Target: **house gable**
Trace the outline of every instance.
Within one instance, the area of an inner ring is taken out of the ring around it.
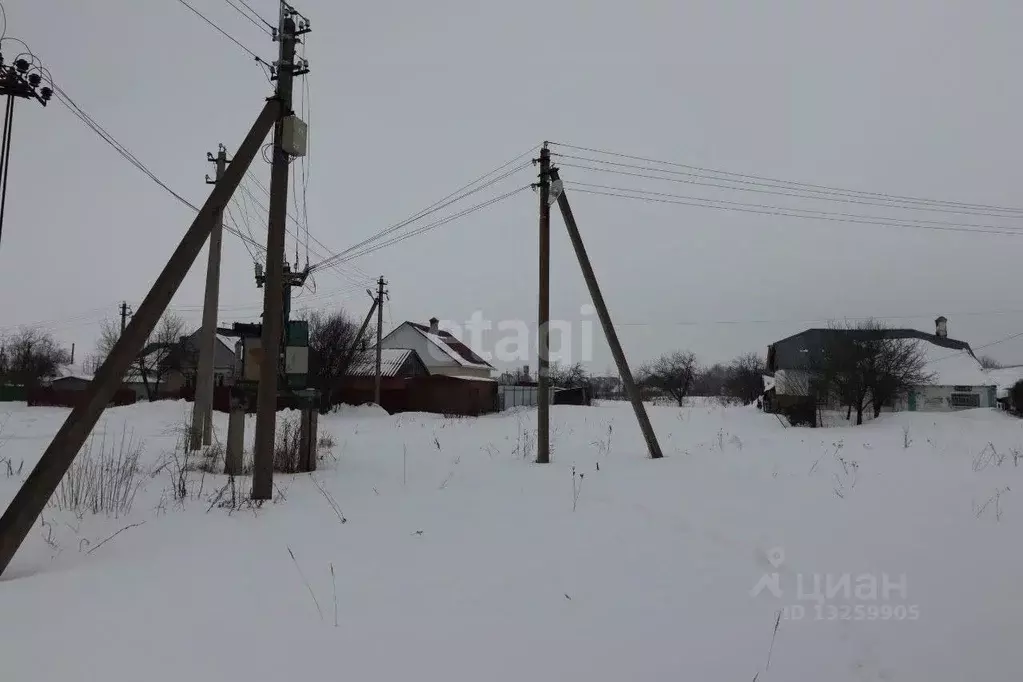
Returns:
[[[147,354],[151,354],[170,345],[170,349],[163,359],[163,363],[167,364],[186,372],[195,369],[198,363],[200,337],[201,329],[188,336],[182,337],[177,344],[151,344],[143,351]],[[214,338],[214,370],[218,373],[231,373],[236,365],[236,356],[233,348],[224,337],[217,335]]]
[[[430,333],[427,326],[405,321],[383,338],[381,344],[382,348],[396,349],[401,348],[415,350],[431,373],[443,373],[448,374],[462,372],[468,375],[475,374],[484,374],[488,377],[494,368],[468,347],[448,332]]]

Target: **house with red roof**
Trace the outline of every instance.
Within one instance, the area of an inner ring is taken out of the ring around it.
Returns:
[[[439,319],[431,318],[428,325],[409,321],[404,322],[384,337],[381,342],[381,349],[412,349],[422,361],[430,375],[442,375],[456,377],[478,379],[490,379],[496,369],[476,352],[447,331],[439,329]]]

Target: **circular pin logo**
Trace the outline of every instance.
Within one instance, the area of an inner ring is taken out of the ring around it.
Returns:
[[[775,547],[767,550],[767,558],[768,560],[774,568],[779,568],[784,562],[785,556],[784,549],[780,547]]]

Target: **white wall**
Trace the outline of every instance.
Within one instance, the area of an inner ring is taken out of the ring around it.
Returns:
[[[488,369],[483,369],[472,367],[466,367],[459,365],[444,366],[439,365],[435,367],[428,366],[431,374],[437,374],[449,376],[457,376],[479,378],[492,378],[492,372]]]
[[[920,386],[915,389],[916,398],[915,411],[926,412],[944,412],[960,410],[966,408],[952,405],[951,398],[952,393],[971,393],[979,396],[979,408],[990,408],[996,406],[988,386],[972,386],[969,391],[957,391],[954,386]],[[895,409],[901,411],[910,409],[908,397],[903,397],[896,402]]]

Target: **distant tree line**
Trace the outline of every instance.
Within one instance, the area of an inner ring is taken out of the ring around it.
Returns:
[[[744,404],[754,403],[763,392],[763,376],[766,370],[765,360],[755,353],[742,354],[728,363],[718,363],[708,366],[700,366],[694,353],[687,351],[672,351],[641,367],[635,375],[639,384],[645,390],[671,397],[680,407],[688,396],[722,397],[731,398]]]
[[[12,334],[0,336],[0,381],[5,384],[35,386],[45,380],[59,376],[62,369],[71,364],[71,354],[59,345],[51,333],[35,328],[25,328]]]

